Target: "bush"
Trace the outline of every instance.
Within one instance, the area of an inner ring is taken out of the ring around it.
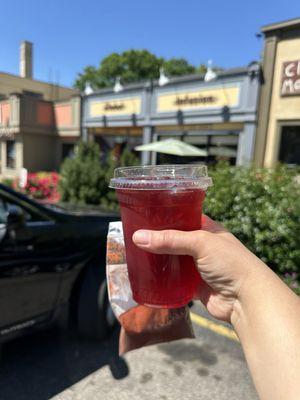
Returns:
[[[105,181],[107,192],[105,196],[102,196],[100,204],[106,209],[115,211],[119,210],[119,205],[117,199],[115,190],[111,189],[108,187],[110,180],[113,176],[114,172],[114,169],[118,167],[131,166],[139,165],[139,160],[129,149],[125,148],[119,160],[115,158],[112,152],[109,155],[105,165],[106,172],[105,173]]]
[[[260,169],[236,167],[231,167],[226,164],[221,164],[210,171],[214,184],[208,191],[204,211],[214,219],[220,221],[250,249],[276,272],[280,274],[291,287],[300,293],[299,281],[300,277],[299,271],[300,259],[300,192],[299,175],[297,179],[298,170],[280,165],[273,169]]]
[[[105,176],[105,172],[100,164],[100,151],[99,146],[95,143],[80,143],[75,149],[74,154],[74,158],[67,158],[63,163],[61,169],[61,179],[59,185],[59,191],[61,194],[61,200],[73,203],[91,204],[95,205],[99,203],[101,196],[106,189],[104,180]]]
[[[81,142],[75,149],[74,158],[65,160],[61,168],[61,177],[59,187],[62,201],[65,201],[77,204],[83,204],[100,205],[109,210],[117,210],[118,208],[115,191],[108,188],[109,181],[113,174],[114,169],[119,166],[136,165],[139,160],[129,150],[125,149],[119,160],[114,156],[113,152],[109,153],[107,159],[101,162],[101,152],[98,144],[92,142],[88,143]]]
[[[14,188],[14,179],[12,178],[3,178],[1,181],[1,183],[11,188]]]

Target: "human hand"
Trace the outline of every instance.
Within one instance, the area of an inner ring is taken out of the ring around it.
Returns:
[[[258,265],[263,263],[253,254],[236,238],[221,225],[206,216],[202,216],[202,230],[187,232],[172,230],[157,231],[141,230],[134,233],[133,238],[134,243],[140,248],[147,251],[158,254],[166,254],[189,255],[193,257],[197,268],[204,282],[199,288],[197,296],[206,307],[209,313],[214,317],[231,323],[234,306],[237,300],[240,300],[243,294],[243,290],[247,289],[247,282],[249,277],[257,267]]]

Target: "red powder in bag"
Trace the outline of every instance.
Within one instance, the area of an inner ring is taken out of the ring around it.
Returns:
[[[121,222],[110,222],[107,240],[107,266],[106,268],[110,302],[113,310],[121,325],[121,330],[119,340],[119,353],[122,354],[134,349],[153,344],[167,342],[184,338],[193,338],[194,336],[188,306],[183,307],[176,309],[167,309],[153,308],[146,306],[137,304],[133,299],[127,269],[122,226]]]

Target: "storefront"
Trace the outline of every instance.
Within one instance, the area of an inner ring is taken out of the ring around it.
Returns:
[[[177,137],[198,147],[206,149],[208,156],[201,159],[186,161],[213,161],[219,158],[224,158],[240,165],[246,165],[250,163],[253,157],[256,126],[256,118],[257,102],[260,84],[260,69],[258,63],[252,63],[249,67],[229,70],[220,73],[213,81],[205,82],[202,75],[195,75],[173,78],[164,86],[159,86],[157,82],[149,82],[145,84],[128,86],[118,93],[105,89],[83,97],[83,137],[87,140],[93,140],[99,143],[103,150],[114,149],[118,151],[125,146],[133,149],[136,145],[171,137]],[[144,152],[141,160],[143,164],[178,161]]]
[[[257,135],[255,149],[255,163],[259,166],[273,167],[278,161],[292,165],[300,165],[300,19],[296,19],[266,26],[262,28],[265,39],[263,66],[263,70],[264,82],[261,89],[261,93]]]
[[[98,143],[103,153],[113,150],[117,157],[122,151],[126,147],[132,150],[143,141],[143,136],[146,124],[146,107],[147,101],[146,99],[147,93],[144,87],[140,85],[130,85],[123,92],[117,94],[110,90],[105,89],[91,95],[82,97],[83,105],[82,125],[83,129],[82,135],[84,140],[94,141]]]

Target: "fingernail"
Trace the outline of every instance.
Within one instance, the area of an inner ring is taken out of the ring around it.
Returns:
[[[140,230],[136,232],[135,232],[133,236],[133,241],[138,244],[145,245],[149,244],[150,242],[150,237],[151,235],[149,231],[144,230]]]

